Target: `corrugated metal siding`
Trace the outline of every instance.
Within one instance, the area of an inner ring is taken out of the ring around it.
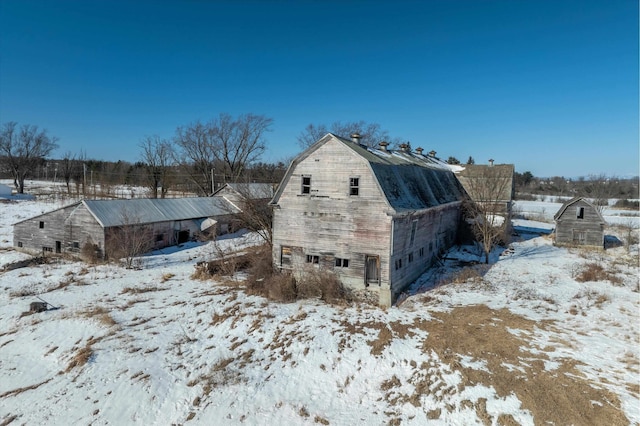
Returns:
[[[104,200],[86,200],[82,202],[104,227],[120,226],[130,224],[140,224],[211,217],[239,212],[236,208],[222,197],[195,197],[193,198],[159,199]]]

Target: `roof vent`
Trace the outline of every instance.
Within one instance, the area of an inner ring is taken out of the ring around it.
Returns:
[[[409,145],[405,143],[403,143],[399,145],[400,150],[403,152],[407,152],[409,148]]]
[[[416,154],[422,155],[423,151],[423,148],[419,147],[414,150],[418,153]]]
[[[489,162],[489,166],[492,167],[494,164],[494,159],[489,159],[488,162]]]
[[[354,133],[350,135],[352,142],[358,144],[360,143],[361,135],[358,133]]]
[[[379,144],[381,150],[383,151],[387,151],[388,150],[387,146],[388,148],[389,143],[385,141],[381,141]]]
[[[431,157],[435,158],[436,154],[436,151],[433,150],[431,151],[427,154]]]

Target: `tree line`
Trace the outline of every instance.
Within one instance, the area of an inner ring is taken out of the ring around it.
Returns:
[[[208,195],[222,184],[229,182],[251,182],[278,183],[287,171],[285,161],[266,163],[260,160],[267,148],[266,136],[273,124],[273,119],[263,115],[249,113],[234,117],[226,113],[222,113],[208,121],[197,121],[178,127],[172,137],[150,135],[142,137],[138,143],[139,157],[135,162],[118,161],[114,162],[91,159],[84,153],[65,152],[61,158],[49,159],[52,152],[59,148],[59,139],[36,125],[7,122],[0,129],[0,176],[13,179],[17,193],[23,193],[27,177],[64,182],[67,192],[86,195],[97,187],[108,194],[117,185],[139,186],[148,188],[148,197],[165,198],[170,191],[200,195]],[[515,174],[516,195],[521,198],[537,194],[568,196],[584,195],[595,199],[606,198],[639,199],[638,177],[628,179],[595,175],[575,179],[560,177],[538,178],[528,171]],[[403,144],[411,146],[410,141],[392,135],[379,124],[360,120],[327,124],[309,124],[297,135],[297,143],[304,150],[329,132],[345,137],[355,134],[359,134],[359,143],[373,148],[386,141],[394,149]],[[445,161],[450,164],[463,164],[456,158],[451,156]],[[465,164],[475,164],[473,157],[469,156]]]

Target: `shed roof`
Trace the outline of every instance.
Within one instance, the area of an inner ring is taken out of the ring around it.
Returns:
[[[461,200],[465,194],[464,190],[448,166],[437,158],[423,155],[416,152],[391,150],[382,150],[361,145],[344,138],[329,133],[293,160],[283,179],[283,183],[289,179],[296,165],[324,144],[331,140],[337,140],[353,151],[368,162],[375,177],[390,206],[397,212],[424,209]],[[271,203],[276,205],[285,185],[281,185]]]
[[[226,183],[213,194],[215,195],[228,189],[243,197],[247,197],[250,199],[269,199],[273,197],[274,193],[274,184],[268,183]]]
[[[589,206],[594,209],[601,223],[605,223],[604,218],[599,210],[590,202],[584,197],[580,196],[571,199],[565,202],[554,216],[554,221],[561,217],[570,206],[575,204],[581,201]]]
[[[141,224],[212,217],[228,214],[237,213],[238,209],[222,197],[195,197],[191,198],[151,199],[86,200],[82,202],[96,219],[104,227],[120,226],[131,224]]]

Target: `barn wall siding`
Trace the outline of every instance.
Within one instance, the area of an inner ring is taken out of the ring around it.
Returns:
[[[76,204],[37,216],[14,225],[14,247],[29,252],[37,254],[46,253],[55,253],[58,246],[62,253],[66,247],[65,230],[65,221],[72,210],[76,208]]]
[[[557,245],[580,245],[604,247],[604,225],[600,216],[594,206],[583,200],[579,200],[567,206],[560,216],[556,217],[556,232],[555,241]],[[583,208],[583,218],[578,218],[578,209]]]
[[[391,267],[392,294],[395,299],[404,290],[406,286],[412,283],[430,267],[438,257],[452,246],[456,240],[460,220],[461,208],[460,203],[451,203],[446,205],[437,207],[396,220],[394,224],[393,245],[393,253]],[[411,236],[414,232],[413,243]],[[414,227],[415,220],[415,232],[412,231]]]
[[[303,269],[307,261],[307,255],[324,257],[326,265],[337,273],[344,284],[354,289],[363,289],[367,287],[364,281],[365,256],[380,256],[380,286],[389,293],[389,262],[391,218],[387,213],[389,208],[369,168],[368,163],[336,142],[329,142],[301,162],[293,173],[280,198],[278,207],[274,209],[273,228],[273,252],[274,264],[285,269]],[[281,265],[281,251],[283,246],[296,248],[292,254],[292,265]],[[302,194],[302,176],[311,176],[311,189],[309,194]],[[350,178],[359,178],[358,195],[350,195]],[[335,257],[349,260],[349,267],[335,267]]]

